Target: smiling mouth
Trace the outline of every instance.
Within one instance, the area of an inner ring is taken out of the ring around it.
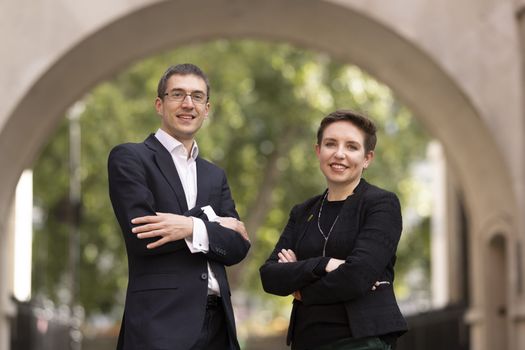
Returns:
[[[177,119],[178,118],[185,120],[192,120],[196,118],[197,117],[193,115],[181,114],[182,115],[177,115]]]
[[[343,171],[347,169],[348,167],[342,164],[336,163],[332,163],[328,165],[330,166],[330,168],[336,171]]]

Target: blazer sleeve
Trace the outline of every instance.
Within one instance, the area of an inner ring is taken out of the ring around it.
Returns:
[[[340,267],[326,275],[321,279],[301,289],[302,302],[308,305],[315,304],[326,304],[346,301],[360,297],[368,293],[373,293],[371,289],[374,283],[382,277],[387,266],[392,263],[400,237],[402,228],[401,213],[398,199],[393,193],[385,192],[385,194],[374,198],[366,210],[363,225],[356,240],[355,245],[351,253]]]
[[[240,233],[222,226],[216,222],[204,221],[208,233],[209,243],[209,250],[206,254],[208,259],[213,260],[224,265],[228,266],[236,264],[243,260],[246,256],[250,247],[250,242],[243,237]],[[220,203],[217,208],[213,207],[214,211],[220,216],[225,217],[233,217],[239,219],[239,216],[235,208],[235,204],[232,198],[230,189],[228,185],[226,175],[221,168],[221,188]]]
[[[156,205],[154,196],[147,184],[145,169],[139,156],[129,145],[124,144],[115,147],[110,153],[108,160],[108,171],[109,193],[115,214],[122,230],[128,252],[135,255],[153,255],[162,254],[186,248],[186,243],[182,240],[167,243],[155,249],[147,249],[146,245],[154,241],[158,238],[140,239],[130,230],[137,225],[131,224],[131,219],[142,216],[151,215],[156,215]]]
[[[319,265],[324,266],[322,261],[327,259],[323,257],[310,258],[291,263],[279,263],[277,254],[283,249],[290,249],[294,250],[298,239],[300,223],[298,218],[305,216],[299,214],[300,211],[299,206],[295,206],[290,213],[289,219],[279,240],[270,256],[265,263],[260,268],[260,275],[262,284],[265,291],[269,293],[284,296],[288,295],[318,280],[320,277],[316,270]]]

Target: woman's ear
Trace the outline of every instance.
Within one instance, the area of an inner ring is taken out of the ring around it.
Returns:
[[[363,168],[365,169],[370,165],[373,160],[375,155],[374,151],[369,151],[365,156],[365,162]]]

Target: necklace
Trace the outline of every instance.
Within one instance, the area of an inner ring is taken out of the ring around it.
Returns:
[[[326,198],[327,198],[328,192],[329,191],[327,191],[322,200],[318,215],[318,221],[317,223],[319,232],[320,232],[324,239],[325,240],[323,248],[323,257],[325,256],[326,246],[331,233],[339,217],[339,213],[337,216],[331,226],[329,230],[328,234],[325,234],[320,225],[321,216],[324,203]]]

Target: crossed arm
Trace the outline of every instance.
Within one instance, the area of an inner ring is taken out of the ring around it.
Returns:
[[[293,250],[289,249],[282,249],[278,254],[279,259],[277,263],[290,263],[297,262],[297,258]],[[329,258],[328,262],[325,268],[326,274],[335,270],[340,266],[345,263],[345,260],[333,258]],[[388,281],[376,281],[371,288],[372,291],[376,290],[380,285],[389,284],[391,283]],[[300,290],[295,290],[292,294],[296,300],[302,300],[302,298]]]
[[[140,157],[134,149],[122,144],[111,151],[108,162],[109,187],[110,197],[118,220],[123,232],[128,251],[137,255],[155,255],[185,249],[187,245],[183,238],[193,235],[193,218],[170,213],[156,213],[157,199],[148,185],[148,178],[144,166]],[[236,218],[237,214],[224,173],[221,173],[223,179],[220,198],[217,202],[219,213],[226,217],[219,218],[217,222],[203,222],[210,239],[210,247],[213,241],[214,247],[220,247],[221,255],[211,250],[207,256],[226,265],[234,264],[245,258],[250,245],[244,224]]]
[[[296,246],[299,229],[296,220],[300,216],[297,207],[292,210],[289,220],[272,254],[260,270],[263,286],[266,291],[273,294],[285,296],[290,294],[308,304],[324,304],[345,301],[360,297],[376,289],[381,285],[391,283],[383,280],[389,274],[385,272],[393,260],[401,231],[401,217],[399,203],[394,194],[386,194],[373,199],[368,203],[364,221],[361,226],[358,236],[349,254],[344,260],[321,256],[297,260],[295,253],[291,248]]]
[[[188,238],[193,234],[194,218],[186,216],[169,213],[162,213],[158,212],[153,216],[144,216],[135,218],[131,220],[131,224],[138,225],[131,230],[140,239],[155,238],[159,238],[155,241],[146,245],[147,249],[154,249],[163,245],[169,242]],[[233,217],[218,217],[217,222],[222,226],[239,233],[245,240],[249,241],[249,237],[243,222]]]

